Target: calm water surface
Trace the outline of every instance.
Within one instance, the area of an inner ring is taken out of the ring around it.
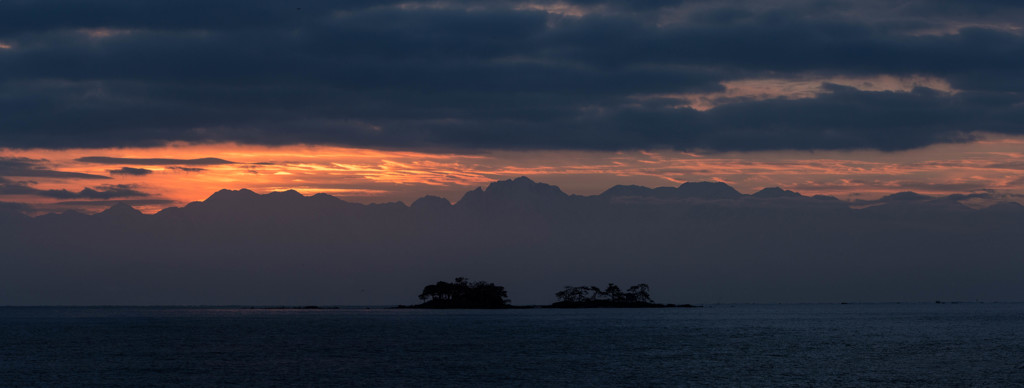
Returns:
[[[437,385],[592,386],[1024,386],[1024,304],[855,304],[847,305],[718,305],[700,309],[635,309],[452,311],[368,309],[312,310],[272,310],[221,308],[0,308],[0,386],[134,386],[157,385],[217,386],[230,385],[259,386],[432,386]]]

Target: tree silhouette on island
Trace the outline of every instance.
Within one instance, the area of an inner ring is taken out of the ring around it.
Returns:
[[[425,302],[411,307],[444,309],[448,308],[479,309],[506,308],[511,307],[504,287],[481,281],[470,283],[467,278],[459,277],[452,283],[441,281],[425,287],[418,298]]]
[[[654,303],[650,296],[648,285],[643,283],[632,286],[624,292],[615,283],[609,283],[604,290],[594,286],[580,286],[576,287],[566,286],[564,290],[560,291],[555,294],[559,301],[551,305],[552,307],[569,308],[592,307],[664,307],[668,306]]]
[[[434,284],[425,286],[419,298],[423,303],[412,306],[397,306],[403,308],[454,309],[486,309],[521,308],[521,306],[512,306],[505,289],[492,283],[480,281],[470,283],[466,277],[457,277],[453,283],[441,281]],[[668,307],[698,307],[693,305],[657,304],[651,299],[649,286],[643,283],[632,286],[624,291],[612,282],[603,290],[594,286],[566,286],[564,290],[554,293],[558,301],[546,307],[557,308],[609,308]]]

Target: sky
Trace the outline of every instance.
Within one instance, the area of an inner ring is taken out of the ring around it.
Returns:
[[[202,199],[221,188],[330,194],[355,202],[411,201],[430,193],[456,202],[464,192],[492,181],[525,175],[580,195],[597,194],[617,183],[672,187],[688,181],[723,181],[746,193],[773,186],[848,200],[875,198],[903,190],[935,195],[984,192],[1014,200],[1024,193],[1024,8],[1012,1],[500,1],[164,1],[88,0],[69,2],[6,0],[0,2],[0,203],[33,215],[72,209],[92,213],[124,201],[148,213]]]

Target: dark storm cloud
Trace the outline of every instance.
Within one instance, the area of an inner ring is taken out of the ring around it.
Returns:
[[[106,170],[112,175],[121,175],[142,176],[149,175],[154,171],[142,168],[121,167],[123,168],[112,170]]]
[[[305,2],[299,10],[291,4],[261,1],[204,3],[184,1],[144,2],[94,0],[64,4],[17,1],[0,2],[0,41],[9,48],[0,50],[0,144],[15,147],[90,147],[155,145],[170,141],[276,144],[315,143],[400,148],[445,147],[617,149],[663,147],[729,150],[870,148],[894,150],[969,139],[974,131],[1019,134],[1024,100],[1024,36],[1016,32],[1024,13],[1015,3],[983,2],[776,2],[635,2],[579,1],[561,3],[582,17],[540,11],[554,2]],[[680,100],[645,97],[723,91],[722,82],[762,78],[791,79],[875,76],[880,75],[930,77],[945,80],[960,93],[931,91],[873,92],[825,84],[818,98],[765,100],[736,99],[705,112],[678,107]]]
[[[60,171],[50,169],[45,166],[46,161],[34,159],[17,157],[13,158],[0,157],[0,177],[29,177],[52,178],[102,179],[110,179],[110,177],[105,176],[81,173]]]
[[[208,165],[235,164],[233,162],[217,158],[181,159],[151,158],[123,158],[109,157],[93,156],[91,157],[85,157],[77,158],[76,161],[88,163],[107,164],[122,164],[145,165],[170,165],[174,164],[183,165]]]
[[[56,203],[55,205],[75,205],[93,207],[106,207],[122,203],[132,206],[165,205],[176,203],[174,201],[165,199],[119,199],[117,200],[83,200],[61,201]],[[62,207],[59,206],[51,208],[55,209],[62,209]],[[39,207],[45,209],[44,205]]]
[[[86,188],[78,192],[72,192],[64,189],[58,190],[42,190],[38,191],[37,195],[45,197],[60,199],[105,199],[131,197],[148,197],[150,194],[136,190],[130,185],[105,185],[95,188]]]
[[[63,189],[38,189],[30,186],[30,182],[16,182],[0,178],[0,195],[28,195],[46,198],[61,199],[103,199],[137,197],[148,197],[150,194],[136,190],[134,185],[103,185],[93,188],[85,188],[80,191],[76,192]]]

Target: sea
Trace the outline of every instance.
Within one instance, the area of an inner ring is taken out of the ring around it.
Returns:
[[[100,386],[312,386],[422,387],[427,386],[809,386],[842,387],[912,386],[1024,387],[1024,303],[895,303],[891,304],[852,304],[708,305],[701,308],[605,309],[419,310],[361,307],[330,309],[275,309],[240,307],[0,307],[0,387]]]

